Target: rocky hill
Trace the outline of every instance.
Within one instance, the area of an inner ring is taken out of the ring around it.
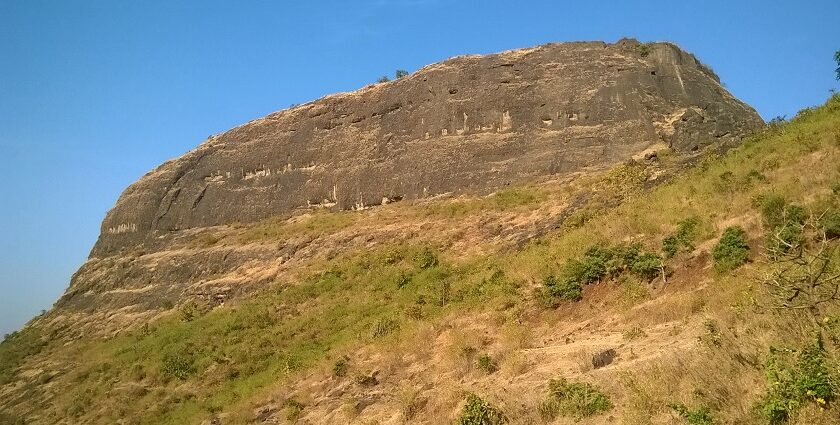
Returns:
[[[753,110],[728,94],[708,68],[670,43],[557,43],[487,56],[454,58],[400,79],[281,111],[214,137],[181,158],[166,163],[127,189],[105,221],[99,242],[55,307],[0,343],[0,423],[25,424],[624,424],[840,424],[840,132],[840,95],[787,121],[764,125]]]
[[[256,222],[270,217],[288,217],[311,210],[358,210],[402,200],[430,199],[442,195],[485,195],[499,189],[551,178],[562,179],[583,172],[601,170],[666,148],[687,159],[707,146],[729,147],[764,124],[754,110],[729,94],[714,73],[692,55],[671,44],[623,40],[615,44],[592,42],[552,44],[491,55],[458,57],[426,67],[406,77],[277,112],[212,137],[184,156],[168,161],[129,187],[106,217],[89,261],[81,268],[57,306],[65,312],[96,311],[93,322],[116,310],[143,315],[197,295],[219,301],[275,278],[272,274],[234,278],[221,276],[254,261],[269,262],[301,255],[299,243],[276,249],[184,251],[178,240],[203,228]]]

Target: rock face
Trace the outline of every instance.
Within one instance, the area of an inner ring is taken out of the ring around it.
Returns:
[[[764,123],[754,110],[725,91],[716,75],[693,56],[668,43],[641,44],[631,39],[612,44],[592,42],[552,44],[491,55],[458,57],[426,67],[406,77],[277,112],[212,137],[184,156],[168,161],[129,187],[106,217],[91,258],[103,258],[152,242],[173,231],[237,222],[249,222],[303,208],[357,209],[401,199],[415,199],[443,193],[487,193],[509,184],[621,162],[657,146],[669,146],[680,152],[689,152],[715,141],[733,143]]]

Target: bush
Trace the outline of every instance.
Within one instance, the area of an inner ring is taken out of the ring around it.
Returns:
[[[295,399],[288,399],[285,404],[286,410],[286,419],[293,422],[298,420],[302,414],[305,405]]]
[[[433,250],[429,248],[425,248],[416,255],[415,254],[414,261],[416,266],[421,269],[427,269],[438,265],[439,261],[437,256]]]
[[[646,44],[640,44],[637,48],[638,54],[642,57],[647,57],[650,53],[650,47]]]
[[[334,363],[333,370],[333,375],[337,377],[342,377],[346,376],[349,368],[349,359],[347,356],[343,356]]]
[[[556,300],[577,301],[582,298],[582,285],[576,280],[567,278],[563,279],[559,279],[552,275],[545,277],[543,282],[545,293],[550,299]]]
[[[374,338],[378,338],[386,336],[390,334],[399,329],[399,322],[391,317],[382,317],[373,324],[371,331],[371,336]]]
[[[409,75],[409,72],[405,70],[399,69],[395,71],[395,78],[398,79],[402,78]]]
[[[749,246],[746,240],[746,233],[740,226],[733,226],[725,229],[720,239],[713,249],[712,254],[716,271],[721,273],[730,271],[735,269],[746,263],[749,257]]]
[[[484,354],[476,359],[476,367],[480,370],[488,374],[491,374],[498,371],[498,364],[489,354]]]
[[[758,402],[758,407],[771,424],[777,424],[785,422],[806,402],[813,402],[822,409],[836,398],[837,383],[831,373],[821,338],[817,337],[814,341],[800,350],[771,348],[771,353],[765,368],[768,389]]]
[[[637,256],[629,265],[632,272],[642,279],[652,280],[663,272],[663,265],[661,257],[654,253],[650,252],[646,252]]]
[[[790,248],[798,246],[802,243],[802,227],[807,219],[807,213],[804,208],[793,204],[788,204],[784,198],[778,195],[772,195],[764,199],[761,206],[761,214],[766,228],[768,232],[767,250],[772,253],[782,253],[787,252]]]
[[[690,409],[685,404],[679,403],[668,405],[676,412],[690,425],[713,425],[714,421],[709,408],[705,406],[698,407],[697,409]]]
[[[821,217],[820,221],[820,225],[821,229],[825,234],[828,239],[840,238],[840,210],[835,210],[828,211]]]
[[[385,83],[391,81],[389,80],[391,79],[386,76],[380,76],[382,77],[378,78],[376,82],[379,83]]]
[[[613,405],[609,398],[599,388],[587,383],[572,383],[563,378],[549,381],[549,393],[548,398],[539,408],[541,416],[545,419],[552,419],[557,415],[571,416],[580,419],[598,414],[612,409]]]
[[[466,401],[461,413],[457,421],[457,425],[499,425],[508,423],[508,420],[504,414],[484,400],[472,393],[468,393],[466,397]]]
[[[196,371],[193,362],[192,357],[182,353],[183,354],[171,354],[164,357],[161,370],[165,376],[181,380],[185,380]]]
[[[676,231],[668,236],[663,241],[663,251],[668,259],[673,257],[680,252],[691,252],[694,248],[693,243],[697,233],[696,229],[699,223],[698,218],[688,218],[678,222]]]

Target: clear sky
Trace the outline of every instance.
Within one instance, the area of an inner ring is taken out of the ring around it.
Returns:
[[[0,332],[7,333],[52,304],[66,287],[73,272],[83,263],[98,234],[100,222],[123,189],[153,167],[194,147],[206,137],[265,114],[332,93],[356,89],[398,68],[410,70],[460,54],[493,52],[556,41],[595,40],[614,41],[627,35],[645,41],[674,41],[714,68],[731,92],[757,108],[764,118],[793,114],[802,107],[821,103],[838,84],[834,78],[833,52],[840,48],[840,1],[810,1],[494,1],[395,0],[283,1],[129,1],[95,0],[78,1],[0,0],[0,155],[3,174],[0,191]]]

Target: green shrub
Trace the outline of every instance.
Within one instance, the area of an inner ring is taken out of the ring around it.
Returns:
[[[489,354],[485,354],[476,358],[476,367],[480,370],[488,374],[491,374],[498,371],[498,364]]]
[[[827,211],[821,218],[820,221],[820,226],[826,237],[830,239],[840,238],[840,210],[835,209]]]
[[[641,44],[637,47],[637,51],[638,53],[641,57],[647,57],[650,53],[650,47],[646,44]]]
[[[673,257],[680,252],[691,252],[694,248],[693,243],[696,237],[697,229],[699,222],[698,218],[688,218],[677,223],[677,228],[675,232],[667,236],[663,241],[663,251],[668,259]]]
[[[390,81],[390,78],[386,76],[382,76],[378,78],[376,82],[379,83],[385,83]]]
[[[427,269],[435,266],[439,264],[438,258],[435,252],[430,248],[424,248],[414,257],[414,261],[416,266],[421,269]]]
[[[559,279],[552,275],[545,277],[543,282],[545,294],[553,300],[579,301],[582,297],[582,285],[574,279],[564,278]]]
[[[663,263],[661,257],[654,253],[650,252],[646,252],[637,256],[629,265],[630,270],[641,279],[651,280],[663,273]]]
[[[398,79],[402,78],[409,75],[409,72],[405,70],[399,69],[395,71],[395,78]]]
[[[508,423],[507,417],[499,410],[491,405],[486,401],[472,393],[468,393],[466,397],[466,402],[456,423],[458,425],[499,425]]]
[[[823,408],[836,398],[837,384],[830,371],[829,362],[821,340],[818,336],[814,341],[799,350],[771,348],[771,352],[765,367],[766,378],[768,385],[767,391],[758,402],[758,407],[767,420],[772,424],[785,423],[805,402],[812,402]]]
[[[711,410],[705,406],[701,406],[695,409],[688,408],[685,404],[678,403],[668,405],[682,417],[688,425],[714,425],[714,420],[711,414]]]
[[[725,229],[720,239],[713,249],[712,253],[715,269],[721,273],[733,270],[746,263],[749,257],[749,246],[746,240],[746,233],[740,226],[733,226]]]
[[[599,388],[587,383],[577,383],[569,382],[563,378],[549,381],[549,393],[548,398],[540,407],[540,414],[546,419],[552,419],[557,415],[569,416],[579,419],[592,416],[612,409],[613,405],[609,398]]]
[[[188,379],[195,371],[194,362],[191,356],[184,353],[180,353],[178,354],[168,354],[163,358],[161,371],[166,376],[182,380]]]

